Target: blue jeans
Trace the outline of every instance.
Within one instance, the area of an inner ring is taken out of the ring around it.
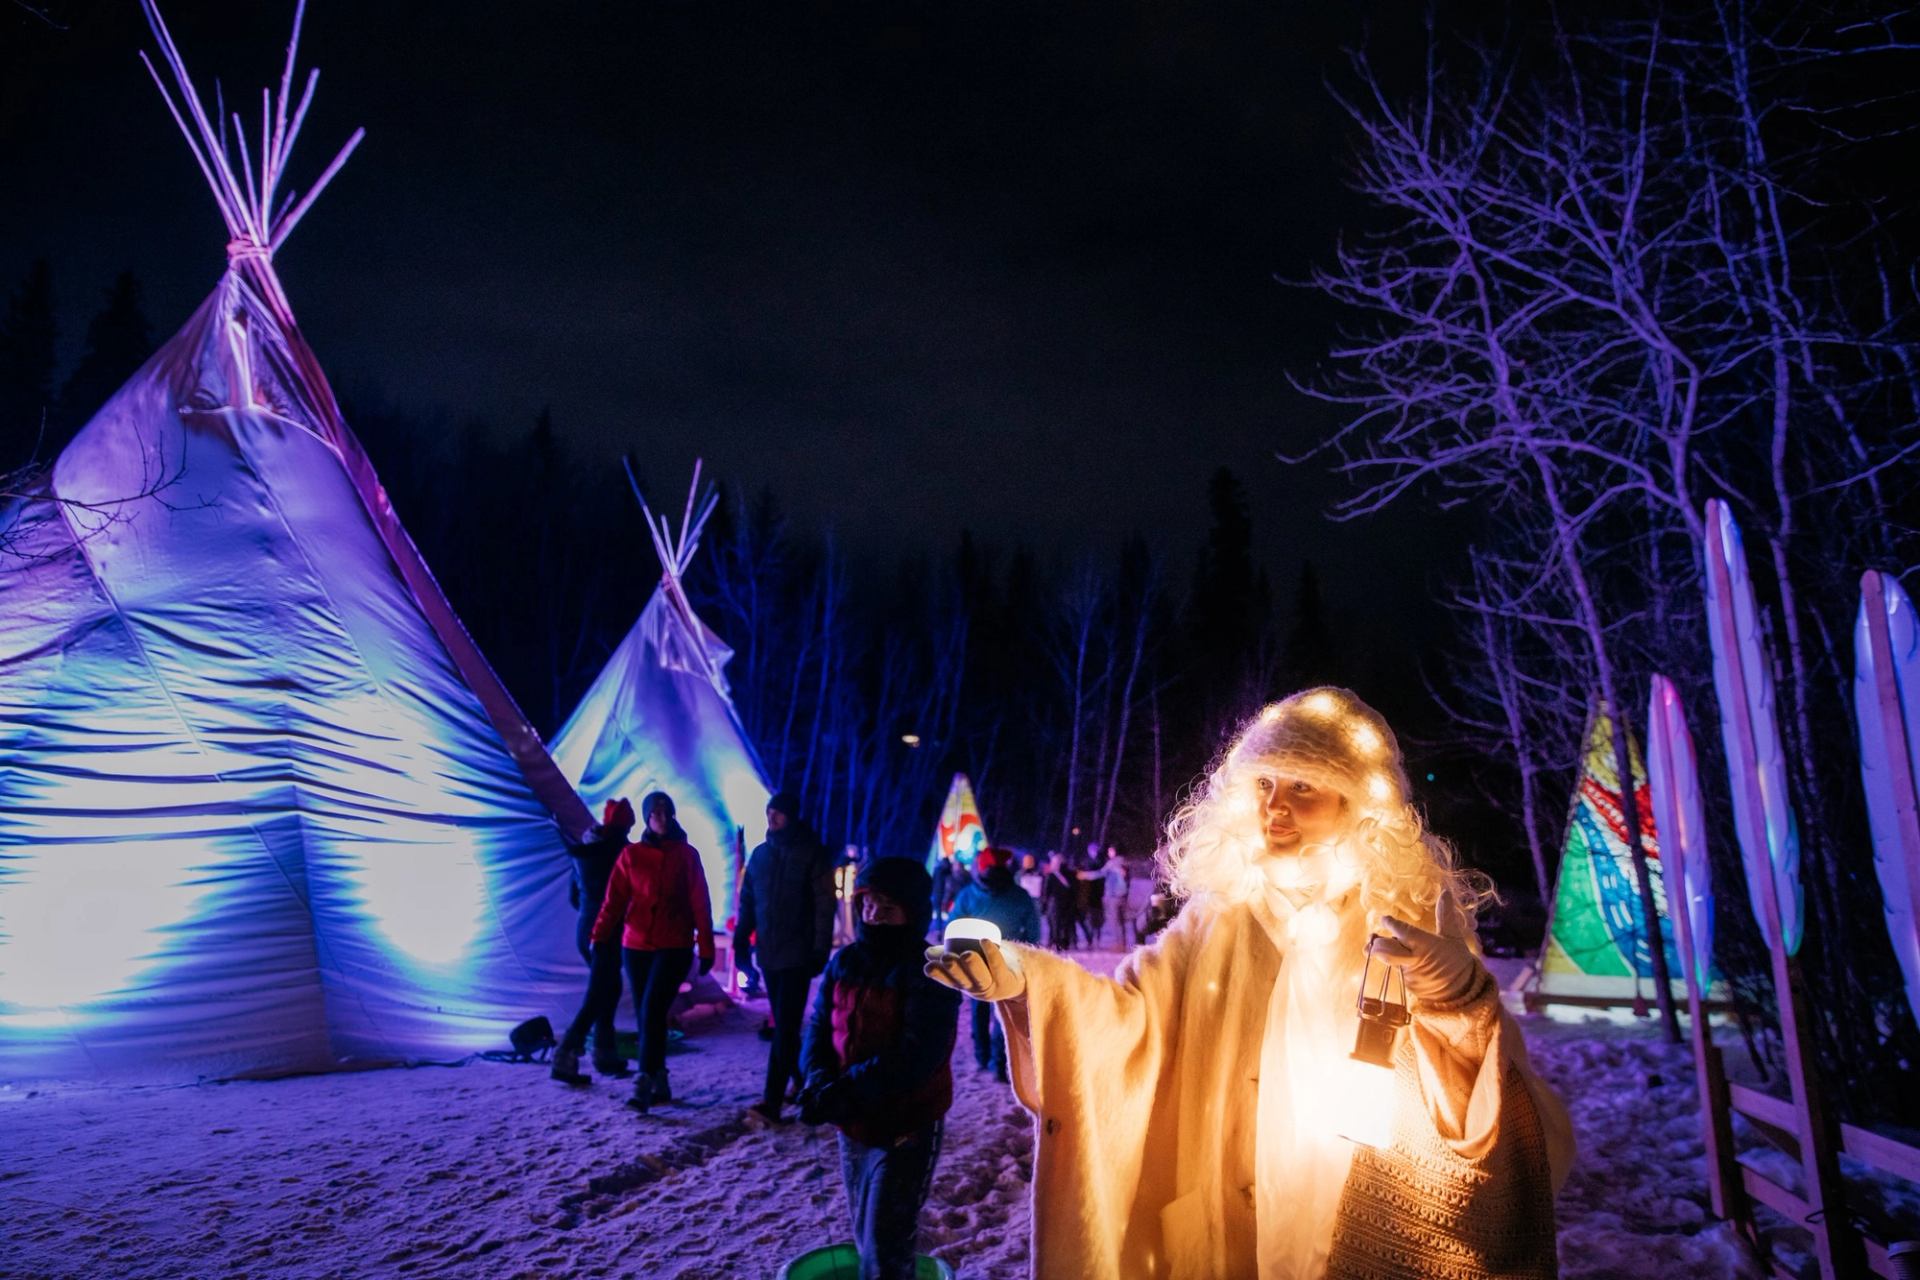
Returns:
[[[842,1172],[849,1203],[855,1242],[860,1255],[860,1280],[914,1280],[918,1224],[942,1143],[943,1123],[937,1122],[889,1147],[867,1146],[840,1135]]]

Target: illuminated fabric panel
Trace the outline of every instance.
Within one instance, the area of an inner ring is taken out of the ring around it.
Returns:
[[[40,495],[0,511],[17,544],[0,562],[0,1076],[172,1078],[317,1069],[348,1062],[449,1057],[502,1044],[511,1025],[533,1014],[561,1015],[579,996],[565,858],[551,811],[583,812],[433,586],[297,332],[273,318],[270,267],[245,261],[60,455]]]
[[[596,810],[607,798],[626,797],[638,812],[648,791],[666,791],[675,801],[677,818],[701,857],[719,929],[735,912],[740,841],[748,851],[763,838],[770,788],[731,702],[708,674],[722,672],[732,652],[689,611],[682,613],[664,588],[657,591],[552,743],[554,762]]]
[[[1612,720],[1598,710],[1591,720],[1570,811],[1537,994],[1546,999],[1561,995],[1632,1001],[1651,997],[1652,957],[1631,856],[1618,773],[1614,761]],[[1640,827],[1670,975],[1680,975],[1671,929],[1666,926],[1667,907],[1651,798],[1637,742],[1628,741]]]
[[[955,773],[936,830],[928,858],[929,869],[935,866],[942,857],[952,857],[963,866],[971,866],[976,856],[990,845],[968,776],[963,773]]]

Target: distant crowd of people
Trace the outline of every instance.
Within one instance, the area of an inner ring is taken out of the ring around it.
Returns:
[[[1036,904],[1046,926],[1045,945],[1057,950],[1108,947],[1107,924],[1113,923],[1112,946],[1122,949],[1146,936],[1131,912],[1129,897],[1133,874],[1117,848],[1108,845],[1103,854],[1097,842],[1087,844],[1083,858],[1051,850],[1043,857],[991,849],[970,867],[953,858],[943,858],[933,872],[936,922],[969,914],[956,905],[961,894],[991,865],[1004,865],[1011,880]]]
[[[798,796],[785,790],[769,798],[765,836],[742,867],[731,933],[734,977],[750,998],[765,995],[768,1050],[762,1093],[747,1109],[762,1123],[781,1125],[795,1106],[802,1122],[839,1128],[843,1177],[864,1277],[912,1276],[918,1220],[953,1096],[952,1052],[957,1042],[960,996],[924,973],[927,938],[937,923],[963,916],[993,921],[1007,941],[1041,944],[1043,916],[1050,947],[1103,946],[1110,918],[1117,945],[1127,942],[1129,872],[1118,851],[1089,844],[1085,860],[986,849],[968,866],[944,857],[931,875],[914,857],[862,861],[852,882],[852,936],[835,950],[841,864],[802,817]],[[630,1104],[643,1112],[675,1098],[666,1062],[673,1007],[688,977],[712,973],[717,954],[711,899],[702,858],[678,822],[673,797],[659,790],[644,796],[637,815],[627,798],[610,799],[583,839],[570,845],[576,945],[587,968],[586,991],[553,1056],[551,1078],[574,1086],[591,1084],[582,1059],[601,1077],[633,1080]],[[976,1068],[1000,1081],[1009,1080],[1005,1036],[988,1002],[973,1001],[970,1022]],[[637,1063],[630,1065],[614,1025],[623,989],[630,994],[637,1033]]]

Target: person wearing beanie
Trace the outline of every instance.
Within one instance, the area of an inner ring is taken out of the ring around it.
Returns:
[[[834,858],[801,816],[797,795],[785,789],[772,795],[767,808],[767,837],[749,856],[741,887],[735,940],[748,940],[747,963],[756,964],[765,982],[773,1025],[762,1099],[750,1109],[765,1120],[780,1124],[789,1083],[797,1085],[800,1044],[811,980],[824,969],[832,948],[835,905]]]
[[[1015,880],[1012,853],[1004,850],[990,849],[982,851],[976,858],[973,881],[952,901],[952,917],[984,919],[996,925],[1005,940],[1036,945],[1040,940],[1040,916],[1032,897]],[[981,1072],[991,1072],[1002,1083],[1008,1080],[1005,1039],[988,1001],[974,1001],[971,1010],[971,1035],[975,1063]]]
[[[701,858],[676,820],[674,803],[666,793],[655,791],[643,800],[644,827],[639,840],[626,846],[615,865],[593,931],[594,947],[619,949],[639,1029],[639,1067],[631,1103],[640,1110],[672,1099],[665,1059],[670,1011],[697,953],[701,974],[711,972],[716,954],[709,893]],[[583,1009],[556,1052],[555,1075],[559,1075],[563,1056],[577,1056],[582,1024],[591,1011]],[[617,1004],[617,978],[609,987]]]
[[[931,876],[915,859],[882,857],[867,864],[857,877],[855,940],[835,953],[824,971],[805,1031],[800,1115],[803,1122],[832,1124],[840,1130],[841,1165],[863,1280],[911,1280],[915,1272],[919,1220],[941,1146],[944,1118],[952,1102],[951,1052],[956,1038],[959,995],[928,978],[923,970],[926,936],[931,918]]]
[[[576,945],[590,969],[588,992],[582,1011],[592,1010],[593,1060],[594,1070],[604,1076],[624,1077],[629,1074],[626,1059],[617,1046],[614,1019],[621,985],[619,947],[612,947],[596,955],[592,941],[593,925],[598,916],[612,871],[635,823],[634,811],[627,798],[607,799],[600,821],[588,829],[583,842],[566,844],[572,862],[569,895],[576,912]],[[578,1069],[578,1057],[584,1046],[585,1026],[569,1058],[556,1054],[551,1075],[568,1083],[585,1083]]]
[[[1015,1095],[1036,1117],[1032,1273],[1039,1280],[1376,1277],[1541,1278],[1557,1275],[1553,1199],[1574,1155],[1567,1110],[1530,1067],[1520,1031],[1479,957],[1472,916],[1492,895],[1484,877],[1463,871],[1411,802],[1402,756],[1386,721],[1349,690],[1317,687],[1269,706],[1245,724],[1217,765],[1170,820],[1160,870],[1184,904],[1166,931],[1102,979],[1054,952],[1014,943],[928,953],[928,975],[995,1006],[1007,1037]],[[1362,974],[1375,1009],[1390,999],[1397,1017],[1369,1019],[1364,1046],[1379,1067],[1358,1060]]]

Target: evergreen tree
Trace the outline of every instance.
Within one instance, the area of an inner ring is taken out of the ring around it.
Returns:
[[[142,310],[140,285],[131,271],[123,271],[108,291],[104,308],[89,322],[85,352],[61,393],[60,412],[64,438],[82,426],[135,373],[153,351],[150,325]]]
[[[1261,701],[1271,601],[1263,575],[1255,571],[1252,552],[1252,526],[1245,489],[1230,469],[1222,467],[1209,479],[1208,496],[1211,524],[1200,556],[1191,603],[1186,669],[1189,705],[1198,713],[1198,738],[1212,740]]]
[[[46,452],[40,436],[53,399],[52,385],[56,335],[51,273],[46,259],[38,259],[10,299],[4,324],[0,329],[0,474]]]
[[[1292,623],[1282,648],[1281,675],[1284,692],[1317,685],[1348,683],[1345,667],[1337,654],[1327,622],[1317,574],[1311,561],[1303,561],[1294,599]]]

